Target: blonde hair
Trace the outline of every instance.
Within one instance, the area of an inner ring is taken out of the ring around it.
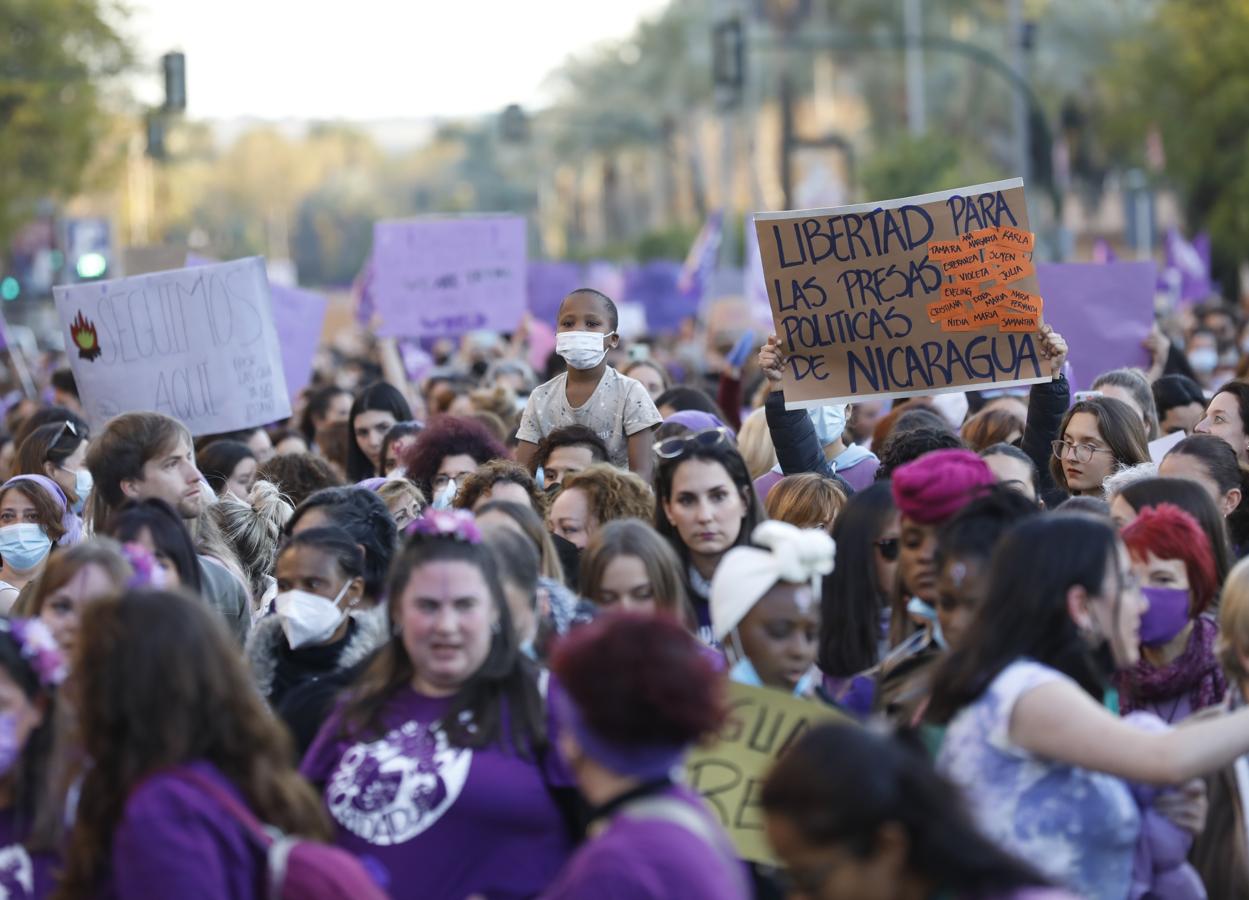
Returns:
[[[401,479],[393,478],[387,480],[377,488],[377,494],[386,504],[393,514],[394,509],[411,501],[416,501],[418,514],[427,506],[427,500],[419,488],[406,478]]]
[[[800,528],[829,528],[847,502],[846,495],[833,480],[817,473],[803,473],[785,477],[773,486],[767,495],[766,510],[769,518],[785,522]]]
[[[1243,559],[1234,566],[1225,580],[1219,603],[1219,630],[1216,645],[1216,654],[1229,680],[1239,683],[1249,678],[1249,671],[1241,661],[1241,656],[1249,656],[1249,559]]]
[[[272,574],[277,557],[278,543],[283,528],[294,512],[294,508],[274,484],[266,481],[257,481],[253,485],[246,503],[227,493],[208,509],[208,514],[224,539],[228,542],[243,569],[253,598],[260,598],[265,592],[267,578]]]
[[[753,411],[743,422],[737,438],[738,448],[746,464],[751,478],[756,479],[770,471],[777,463],[777,457],[766,418],[766,413],[762,407]]]

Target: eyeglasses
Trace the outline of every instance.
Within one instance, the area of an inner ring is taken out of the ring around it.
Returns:
[[[900,545],[899,538],[894,538],[882,539],[875,542],[875,546],[883,558],[887,561],[893,561],[898,558]]]
[[[653,446],[655,454],[662,459],[676,459],[695,449],[709,449],[729,441],[729,433],[727,429],[722,427],[713,427],[688,434],[677,435],[657,441]]]
[[[1095,453],[1113,453],[1112,450],[1085,443],[1075,444],[1060,440],[1054,440],[1051,445],[1054,457],[1060,461],[1066,458],[1073,458],[1076,462],[1085,463],[1089,462]]]

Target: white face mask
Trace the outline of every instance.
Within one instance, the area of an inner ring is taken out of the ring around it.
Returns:
[[[275,611],[292,650],[327,642],[345,617],[345,612],[337,605],[352,583],[349,579],[333,600],[308,592],[296,590],[279,593],[275,599]]]
[[[75,476],[75,492],[78,496],[79,500],[75,505],[74,512],[79,513],[82,509],[88,496],[93,488],[93,478],[90,471],[85,467],[76,471]]]
[[[601,363],[606,355],[606,340],[612,335],[594,332],[576,331],[556,333],[556,351],[567,363],[570,367],[581,370],[593,369]]]
[[[440,510],[451,509],[452,505],[457,493],[457,485],[454,479],[450,479],[447,484],[435,497],[431,504],[432,509]]]
[[[1207,375],[1214,371],[1218,364],[1218,355],[1216,349],[1209,347],[1199,347],[1189,352],[1188,357],[1189,362],[1195,372],[1203,375]]]

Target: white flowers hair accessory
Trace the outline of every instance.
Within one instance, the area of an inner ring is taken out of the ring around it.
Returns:
[[[811,596],[800,595],[800,603],[813,603],[819,600],[822,577],[833,572],[835,559],[835,541],[821,529],[801,529],[781,521],[765,521],[754,530],[752,539],[757,546],[735,546],[723,558],[712,579],[710,602],[713,637],[720,641],[733,630],[765,594],[779,582],[811,585]]]

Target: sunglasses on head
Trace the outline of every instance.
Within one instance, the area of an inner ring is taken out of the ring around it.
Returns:
[[[713,427],[688,434],[677,435],[657,441],[653,446],[655,454],[662,459],[673,459],[678,458],[695,449],[707,449],[728,442],[728,430],[722,427]]]

